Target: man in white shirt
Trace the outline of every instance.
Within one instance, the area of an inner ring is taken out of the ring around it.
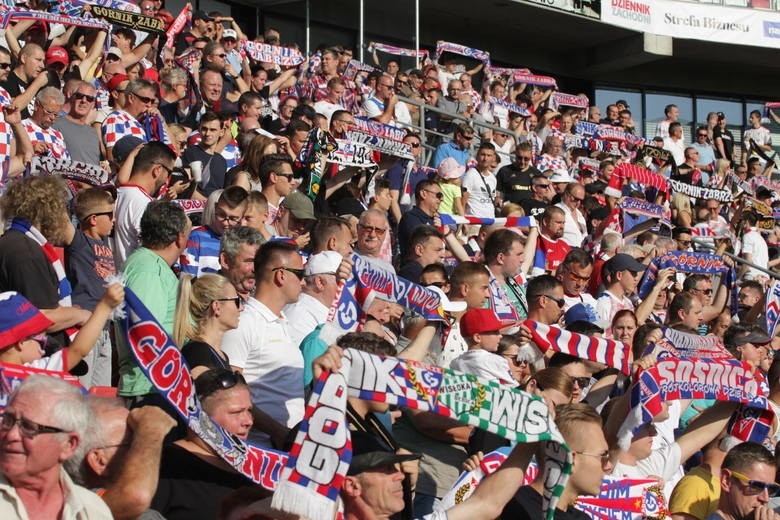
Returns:
[[[324,251],[313,255],[308,259],[304,272],[305,285],[297,302],[285,306],[284,312],[288,319],[290,327],[290,333],[293,344],[300,345],[301,341],[319,325],[325,323],[331,305],[338,291],[337,275],[339,267],[342,261],[342,256],[334,251]]]
[[[578,183],[568,183],[562,195],[561,202],[556,205],[563,210],[565,220],[564,225],[563,240],[572,247],[581,247],[584,239],[587,234],[587,226],[586,221],[580,209],[585,198],[585,190],[583,185]]]
[[[337,76],[330,79],[327,85],[328,89],[326,98],[319,101],[314,104],[314,108],[317,113],[325,116],[329,126],[332,114],[338,110],[345,110],[342,100],[347,88],[344,80]]]
[[[362,108],[368,118],[372,119],[385,124],[395,125],[396,120],[409,124],[411,121],[408,110],[395,93],[395,81],[390,75],[383,75],[378,80],[375,94],[363,103]]]
[[[467,170],[462,180],[462,188],[466,190],[464,203],[466,208],[466,215],[490,218],[495,217],[495,200],[497,180],[493,172],[498,160],[494,145],[488,143],[481,144],[477,153],[477,166]]]
[[[296,245],[282,242],[268,242],[259,249],[255,259],[256,292],[254,297],[249,299],[240,318],[238,328],[227,332],[223,338],[222,350],[229,356],[231,367],[243,374],[250,389],[253,408],[254,427],[248,439],[259,446],[281,448],[290,428],[294,427],[304,416],[303,355],[291,339],[288,321],[283,311],[284,306],[296,302],[300,295],[304,280],[303,262]]]
[[[659,122],[656,127],[655,136],[660,137],[665,139],[670,136],[670,125],[678,121],[680,112],[678,106],[671,104],[666,106],[664,110],[665,114],[665,120]]]
[[[663,148],[671,153],[677,165],[682,165],[685,161],[685,155],[684,153],[685,149],[683,133],[681,124],[677,122],[669,124],[669,137],[665,137],[663,141],[664,143]]]
[[[757,215],[752,212],[743,213],[743,219],[748,226],[748,231],[742,236],[742,255],[747,261],[768,270],[769,257],[767,244],[756,226],[758,219]],[[766,278],[766,274],[756,269],[743,265],[740,271],[740,275],[747,279],[757,279]]]

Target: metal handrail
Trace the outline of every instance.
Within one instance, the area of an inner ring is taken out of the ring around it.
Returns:
[[[764,273],[773,278],[780,279],[780,273],[768,269],[757,265],[740,257],[724,251],[722,255],[726,256],[737,262]],[[693,237],[692,240],[695,243],[712,249],[712,246],[707,241],[707,239],[699,237]]]
[[[432,152],[435,148],[427,142],[429,135],[445,138],[451,138],[453,134],[446,134],[425,128],[425,111],[428,110],[454,119],[466,121],[473,127],[478,127],[496,132],[507,134],[516,140],[516,135],[511,130],[492,124],[481,121],[456,113],[446,111],[434,106],[409,98],[402,96],[398,96],[399,100],[411,105],[419,107],[420,112],[418,125],[401,125],[409,128],[415,131],[421,136],[422,144],[427,152]],[[431,156],[427,154],[421,163],[427,164]],[[475,148],[473,143],[470,148]]]

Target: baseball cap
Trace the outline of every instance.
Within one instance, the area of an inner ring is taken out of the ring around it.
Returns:
[[[496,315],[492,309],[470,309],[461,317],[460,324],[460,330],[461,334],[465,339],[481,333],[498,331],[507,326]]]
[[[588,215],[588,220],[602,220],[608,218],[610,214],[609,208],[601,206],[592,210]]]
[[[336,203],[335,212],[339,217],[350,216],[354,216],[359,218],[360,216],[366,209],[364,205],[354,197],[344,197]]]
[[[210,16],[203,10],[197,10],[194,14],[192,18],[193,21],[196,20],[212,21],[215,19]]]
[[[614,273],[626,270],[636,273],[644,271],[646,266],[637,261],[634,257],[624,253],[618,253],[606,262],[604,265],[605,272],[609,272]]]
[[[565,173],[556,171],[549,179],[551,183],[571,183],[576,181],[567,172]]]
[[[337,273],[343,259],[340,253],[333,251],[324,251],[310,256],[304,269],[304,276],[311,276],[321,274],[333,274]]]
[[[464,301],[455,301],[457,302],[450,301],[448,297],[441,288],[432,285],[425,288],[434,292],[439,296],[440,300],[440,305],[444,311],[449,312],[461,312],[465,311],[467,307],[467,303]]]
[[[283,199],[281,206],[290,211],[297,218],[301,220],[316,220],[314,213],[313,203],[310,198],[300,192],[295,191]]]
[[[19,293],[12,291],[0,293],[0,349],[4,349],[22,340],[43,332],[54,323],[43,315],[32,303]]]
[[[67,51],[64,47],[58,46],[54,46],[49,48],[46,52],[45,56],[47,64],[59,63],[63,65],[67,66],[69,62],[69,56]]]
[[[347,473],[349,475],[356,475],[363,472],[396,464],[407,461],[420,459],[422,455],[417,453],[407,454],[397,454],[387,445],[382,442],[375,436],[365,432],[359,431],[351,431],[352,443],[352,458]]]
[[[438,175],[444,179],[457,179],[464,175],[465,171],[465,167],[457,162],[453,157],[446,157],[438,166]]]
[[[594,310],[589,306],[587,306],[582,303],[579,303],[572,306],[564,315],[564,320],[567,329],[582,333],[596,332],[603,333],[607,325],[603,320],[598,320]],[[574,330],[575,326],[577,330]]]
[[[143,140],[135,136],[128,135],[119,139],[114,146],[112,150],[112,154],[115,161],[119,164],[123,163],[132,151],[139,145],[144,144]]]
[[[107,55],[112,55],[117,56],[120,60],[123,58],[123,54],[121,50],[117,47],[115,46],[111,46],[113,47],[110,47],[106,54]]]
[[[728,331],[724,336],[724,342],[726,347],[733,348],[749,343],[756,345],[762,345],[770,343],[771,339],[765,331],[760,326],[755,326],[748,331]]]
[[[116,90],[121,83],[125,81],[129,81],[129,77],[125,74],[119,74],[113,75],[106,85],[107,90],[112,91]]]
[[[237,40],[237,34],[235,30],[233,29],[223,29],[221,39],[225,40],[226,39],[230,39]]]

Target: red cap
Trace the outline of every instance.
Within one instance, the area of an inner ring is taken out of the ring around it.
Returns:
[[[108,82],[106,85],[107,90],[112,91],[116,90],[119,84],[125,81],[129,81],[129,77],[124,74],[115,74]]]
[[[463,338],[468,338],[481,333],[498,331],[506,326],[496,315],[492,309],[470,309],[460,318],[460,332]]]
[[[49,48],[46,52],[45,56],[47,64],[59,63],[63,65],[67,66],[69,62],[69,56],[67,51],[64,47],[58,46],[54,46]]]

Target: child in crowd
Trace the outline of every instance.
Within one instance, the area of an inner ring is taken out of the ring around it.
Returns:
[[[0,293],[0,362],[23,365],[34,368],[58,371],[69,371],[90,353],[114,308],[124,301],[124,287],[118,283],[107,288],[94,310],[91,316],[77,334],[70,345],[46,357],[42,357],[47,338],[45,331],[54,324],[47,318],[21,294],[11,291]]]
[[[465,173],[465,167],[457,162],[453,157],[447,157],[438,165],[437,176],[437,180],[441,187],[443,198],[438,210],[439,214],[456,215],[464,215],[465,211],[463,204],[461,184],[462,178]]]
[[[454,370],[465,372],[490,381],[497,379],[500,383],[516,387],[518,383],[511,374],[507,360],[496,353],[502,336],[500,330],[504,325],[491,309],[471,308],[460,318],[460,332],[468,345],[468,351],[462,354],[452,361],[450,367]]]

